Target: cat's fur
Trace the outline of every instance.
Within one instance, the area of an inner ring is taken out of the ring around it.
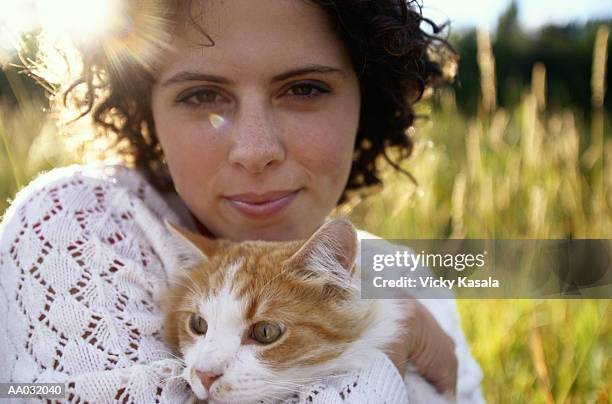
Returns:
[[[356,262],[358,243],[356,232],[350,221],[334,220],[325,224],[306,241],[278,242],[251,241],[238,243],[225,240],[212,240],[173,225],[169,225],[197,255],[196,264],[175,275],[163,304],[165,311],[165,333],[168,345],[186,361],[183,376],[199,399],[225,403],[269,402],[289,395],[299,387],[364,365],[370,361],[376,350],[384,349],[400,332],[402,314],[400,302],[390,300],[360,300],[358,266]],[[253,341],[250,332],[252,325],[263,320],[282,324],[284,331],[277,341],[266,345]],[[198,336],[190,329],[190,318],[195,313],[205,319],[208,325],[207,334]],[[222,375],[207,390],[196,371]]]

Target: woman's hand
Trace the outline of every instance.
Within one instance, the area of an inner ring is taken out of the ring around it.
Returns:
[[[388,352],[389,357],[403,377],[405,372],[407,361],[414,365],[419,373],[431,383],[441,393],[455,393],[457,381],[457,373],[458,363],[454,352],[455,348],[454,342],[442,329],[429,311],[417,300],[404,300],[405,310],[404,325],[407,331],[389,347]]]

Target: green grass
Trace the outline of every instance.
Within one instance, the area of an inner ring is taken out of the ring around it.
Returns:
[[[48,119],[41,105],[27,100],[22,100],[19,108],[0,105],[0,212],[4,212],[17,191],[24,186],[39,173],[74,161],[73,157],[66,149],[58,137],[56,128],[53,122]]]
[[[612,158],[612,144],[609,138],[603,147],[589,150],[588,123],[580,121],[571,111],[552,113],[538,110],[532,96],[526,95],[522,104],[510,110],[499,110],[476,117],[466,117],[455,108],[452,93],[443,93],[437,107],[431,111],[425,105],[422,112],[429,112],[431,118],[418,124],[415,153],[404,165],[420,182],[416,188],[404,176],[388,173],[383,193],[352,206],[351,215],[357,224],[383,237],[392,238],[566,238],[612,238],[612,176],[608,175]],[[612,387],[612,335],[611,308],[608,300],[484,300],[462,300],[458,302],[464,329],[476,357],[484,371],[483,389],[488,402],[563,402],[576,403],[589,402],[610,403]],[[41,171],[74,161],[57,137],[55,128],[39,106],[22,98],[19,110],[0,106],[0,213],[4,210],[17,191]]]

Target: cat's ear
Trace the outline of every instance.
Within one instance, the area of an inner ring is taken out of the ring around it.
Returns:
[[[185,261],[189,262],[194,261],[207,261],[213,254],[214,256],[217,246],[217,241],[208,238],[165,220],[165,225],[176,237],[181,242],[182,246],[187,247]]]
[[[325,223],[313,234],[287,262],[291,266],[312,272],[312,275],[320,276],[341,286],[348,286],[354,269],[358,248],[358,238],[355,228],[348,220],[336,219]]]

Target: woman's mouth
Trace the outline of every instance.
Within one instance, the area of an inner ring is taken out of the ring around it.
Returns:
[[[252,193],[246,193],[229,196],[223,197],[231,206],[244,215],[254,218],[264,218],[272,215],[280,211],[289,205],[295,198],[302,189],[301,188],[296,190],[278,191],[267,192],[262,194]]]

